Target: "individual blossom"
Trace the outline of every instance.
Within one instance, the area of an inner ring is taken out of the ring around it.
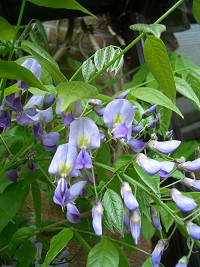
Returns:
[[[91,157],[87,151],[96,148],[100,147],[100,134],[98,128],[94,122],[90,119],[85,117],[73,121],[70,125],[69,139],[69,143],[76,147],[80,150],[76,162],[76,169],[92,168],[92,161]]]
[[[189,262],[189,260],[187,256],[184,256],[180,259],[179,260],[175,267],[187,267]]]
[[[116,99],[122,99],[127,98],[125,97],[129,94],[130,90],[127,90],[121,93],[116,96]]]
[[[81,215],[78,209],[74,204],[70,203],[68,203],[67,206],[67,211],[66,216],[69,222],[74,223],[80,223],[80,217]]]
[[[18,173],[21,169],[19,166],[18,168],[9,170],[8,171],[7,170],[5,174],[6,178],[14,183],[17,183],[18,177],[19,179]]]
[[[143,128],[143,126],[139,125],[134,126],[132,127],[132,131],[134,134],[138,134]]]
[[[185,224],[188,234],[194,239],[196,240],[200,240],[200,226],[199,226],[195,224],[190,221],[187,221]]]
[[[200,170],[200,158],[197,159],[193,161],[187,161],[178,165],[178,169],[182,171],[187,171],[194,172]]]
[[[181,182],[183,184],[190,187],[195,191],[200,192],[200,180],[192,179],[185,177],[187,178],[182,179]]]
[[[132,190],[130,186],[127,182],[123,182],[121,186],[121,195],[124,201],[124,203],[127,209],[130,210],[135,210],[139,205],[137,201],[132,192]]]
[[[169,162],[165,161],[167,162],[161,162],[161,168],[159,172],[160,176],[161,179],[166,178],[168,176],[169,176],[173,169],[175,164],[174,162]]]
[[[160,121],[161,117],[159,112],[156,116],[156,118],[150,122],[150,123],[145,126],[145,127],[148,131],[148,129],[153,129],[154,128],[159,129],[160,125]]]
[[[156,110],[157,106],[157,104],[155,104],[153,105],[142,114],[142,117],[143,119],[148,117],[153,114]]]
[[[152,222],[153,227],[157,230],[159,231],[162,230],[162,226],[161,226],[158,214],[155,208],[151,206],[150,211]]]
[[[145,148],[146,144],[146,143],[141,140],[135,139],[136,138],[131,138],[127,143],[134,152],[137,152],[141,151]]]
[[[159,172],[162,166],[161,163],[153,159],[148,158],[147,156],[141,153],[139,153],[136,158],[136,161],[147,174],[152,175],[153,175]]]
[[[180,144],[182,142],[178,140],[164,141],[161,142],[152,140],[150,142],[149,140],[147,147],[152,150],[160,152],[164,154],[168,154],[172,152],[177,149],[177,148]]]
[[[37,62],[38,61],[32,58],[29,58],[25,60],[21,66],[25,67],[25,68],[30,70],[35,76],[38,79],[40,79],[41,74],[42,70],[40,64]],[[22,80],[18,81],[18,83],[17,87],[19,88],[28,89],[28,85],[22,81],[20,81]]]
[[[53,199],[54,203],[63,207],[72,202],[77,198],[83,189],[86,183],[86,181],[80,181],[74,184],[69,188],[65,179],[66,178],[61,177],[58,182],[57,185],[57,186],[54,192],[54,196]]]
[[[163,239],[160,239],[157,244],[152,253],[151,258],[153,267],[159,267],[160,261],[161,263],[161,258],[163,254],[163,252],[167,244],[167,240]]]
[[[72,176],[76,177],[80,174],[79,173],[75,167],[75,164],[77,156],[77,151],[76,147],[70,144],[61,144],[63,145],[59,145],[49,167],[48,172],[52,174],[59,175],[62,177]]]
[[[59,133],[57,132],[52,132],[45,134],[41,134],[40,136],[42,140],[44,146],[44,150],[49,151],[54,151],[56,150],[59,139]]]
[[[103,211],[103,207],[100,201],[96,201],[92,209],[92,223],[94,231],[97,235],[102,235],[102,223]]]
[[[110,129],[112,134],[114,138],[122,138],[128,140],[131,138],[132,124],[135,113],[135,109],[129,101],[125,99],[116,99],[112,101],[106,106],[106,107],[104,111],[103,118],[105,125]]]
[[[141,221],[141,217],[139,212],[138,209],[136,209],[130,212],[130,228],[131,234],[133,238],[136,245],[138,244],[138,242],[140,235]]]
[[[129,210],[126,209],[125,212],[124,219],[124,223],[127,230],[128,231],[130,231],[130,221]]]
[[[189,212],[196,208],[197,206],[196,201],[195,203],[194,199],[188,197],[183,195],[182,194],[180,191],[175,188],[172,188],[170,192],[171,195],[173,200],[178,208],[182,211],[185,212]]]
[[[72,121],[76,118],[80,117],[80,116],[82,112],[82,104],[80,100],[75,102],[70,105],[69,105],[67,109],[63,111],[61,111],[61,98],[58,96],[56,104],[56,113],[59,117],[63,118],[63,122],[64,126],[69,126]]]
[[[0,111],[0,127],[10,127],[11,125],[11,118],[8,112],[9,111],[4,110],[2,111]]]

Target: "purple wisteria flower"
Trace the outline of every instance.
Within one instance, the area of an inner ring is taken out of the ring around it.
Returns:
[[[195,191],[200,192],[200,180],[192,179],[185,177],[187,178],[185,178],[182,180],[180,181],[185,185],[190,187]]]
[[[147,174],[152,175],[153,175],[159,172],[162,166],[163,165],[159,162],[153,159],[148,158],[147,156],[141,153],[139,153],[136,158],[136,161]]]
[[[74,184],[69,188],[65,179],[66,178],[61,177],[58,182],[54,194],[53,200],[54,202],[62,207],[66,206],[69,203],[74,201],[79,195],[87,182],[85,181],[80,181]],[[70,210],[69,213],[70,215]]]
[[[156,111],[157,105],[158,104],[155,104],[153,105],[142,114],[142,118],[145,118],[151,115]]]
[[[154,151],[158,151],[164,154],[168,154],[172,152],[177,149],[178,146],[180,145],[181,141],[177,140],[166,141],[158,142],[160,141],[155,141],[151,140],[151,142],[150,140],[147,146],[148,148],[154,150]]]
[[[78,209],[74,204],[70,203],[68,203],[67,206],[67,211],[66,216],[69,222],[74,223],[80,223],[80,217],[81,215]]]
[[[169,162],[165,161],[167,162],[161,162],[161,168],[159,172],[160,176],[161,180],[162,179],[168,176],[172,171],[174,167],[175,163],[173,162]]]
[[[161,116],[159,112],[156,116],[156,118],[150,122],[150,123],[145,126],[145,127],[148,131],[148,129],[153,129],[154,128],[159,129],[160,125],[160,122]]]
[[[190,221],[187,221],[185,224],[188,234],[194,239],[196,240],[200,240],[200,226],[199,226],[195,224]]]
[[[5,174],[6,178],[14,183],[17,183],[17,181],[19,177],[18,176],[18,172],[19,172],[21,168],[19,166],[19,168],[8,170]]]
[[[131,138],[127,143],[134,152],[137,152],[141,151],[145,148],[146,144],[146,143],[141,140],[135,139],[136,138]]]
[[[131,138],[132,124],[135,113],[135,109],[129,101],[124,99],[116,99],[112,101],[105,107],[103,118],[105,124],[111,131],[115,139],[116,138],[122,138],[128,140]]]
[[[59,139],[59,133],[55,132],[51,132],[46,134],[41,134],[40,136],[42,140],[44,147],[45,150],[48,151],[54,151],[56,150]]]
[[[188,197],[183,195],[182,194],[180,191],[175,188],[172,188],[170,192],[171,195],[173,200],[178,208],[182,211],[185,212],[189,212],[196,208],[197,206],[196,201],[195,203],[194,199]]]
[[[125,97],[129,94],[130,90],[127,90],[123,92],[116,96],[116,99],[122,99],[127,98]]]
[[[143,126],[139,125],[135,126],[132,127],[132,131],[134,134],[138,134],[143,128]]]
[[[182,163],[178,165],[178,169],[183,171],[187,171],[194,172],[200,170],[200,158],[197,159],[193,161],[189,161]]]
[[[139,209],[136,209],[130,212],[130,226],[131,234],[133,238],[136,245],[138,244],[138,241],[140,236],[141,220],[140,214],[138,210]]]
[[[124,203],[128,210],[135,210],[139,205],[137,201],[132,192],[132,190],[130,186],[127,182],[123,182],[121,186],[121,195],[124,201]]]
[[[92,209],[92,219],[93,217],[92,223],[94,231],[97,235],[102,235],[102,223],[103,211],[103,207],[100,201],[96,201]]]
[[[80,100],[75,102],[68,107],[65,111],[61,111],[60,106],[61,108],[61,98],[58,96],[56,104],[56,113],[59,117],[63,118],[63,122],[64,126],[69,126],[72,121],[76,118],[80,117],[82,112],[82,102]]]
[[[37,79],[40,79],[41,74],[42,70],[40,65],[36,60],[32,58],[29,58],[25,60],[21,66],[22,66],[28,69],[35,75]],[[24,81],[18,81],[18,85],[17,87],[19,88],[28,89],[28,85],[23,82]]]
[[[125,212],[124,219],[124,223],[127,230],[128,231],[130,232],[130,221],[129,210],[126,209]]]
[[[189,262],[189,260],[187,256],[184,256],[180,259],[179,260],[175,267],[187,267]]]
[[[163,239],[160,239],[157,244],[152,253],[151,258],[153,267],[159,267],[159,266],[163,252],[167,244],[167,240]]]
[[[11,118],[8,112],[9,111],[3,110],[4,111],[0,112],[0,127],[10,127],[11,125]]]
[[[90,168],[92,167],[92,161],[90,156],[87,150],[92,150],[90,149],[98,148],[100,145],[100,134],[98,128],[94,122],[90,119],[85,117],[73,121],[70,125],[69,139],[69,143],[76,147],[78,148],[76,149],[80,149],[76,162],[76,167],[77,169]]]
[[[77,156],[77,151],[76,147],[70,144],[61,144],[63,145],[59,145],[55,154],[53,158],[49,167],[48,172],[52,174],[59,175],[62,177],[72,176],[77,177],[79,174],[78,170],[75,168],[75,164]]]
[[[162,226],[161,226],[157,211],[156,210],[155,208],[151,206],[150,211],[152,222],[153,227],[157,230],[159,231],[162,230]]]

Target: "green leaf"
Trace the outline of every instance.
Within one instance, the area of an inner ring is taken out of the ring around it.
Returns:
[[[37,252],[37,248],[36,247],[30,240],[26,240],[20,247],[17,251],[16,254],[17,260],[18,258],[18,262],[17,266],[20,267],[27,267],[31,266]]]
[[[163,106],[159,106],[161,107],[158,107],[157,112],[159,112],[161,116],[160,126],[159,130],[163,136],[166,136],[166,132],[168,131],[171,121],[172,113],[172,111],[168,109]]]
[[[183,118],[183,116],[179,109],[174,105],[172,101],[161,92],[155,89],[147,87],[139,87],[141,88],[132,89],[130,93],[129,92],[129,97],[132,96],[134,100],[135,97],[139,99],[147,102],[153,104],[157,104],[165,107],[171,110],[176,112],[178,114]]]
[[[104,49],[105,57],[105,65],[106,65],[114,58],[115,54],[115,48],[111,45],[109,46]],[[111,66],[105,70],[108,71],[106,72],[111,71]]]
[[[34,87],[36,87],[44,91],[48,91],[46,87],[39,81],[31,71],[22,66],[21,66],[15,62],[10,61],[6,61],[0,60],[0,77],[3,78],[14,80],[20,80],[24,81],[27,85]]]
[[[144,46],[144,55],[146,63],[150,71],[151,71],[159,85],[172,102],[175,102],[176,93],[176,89],[173,75],[169,60],[167,55],[166,48],[163,42],[159,39],[154,36],[148,36],[146,40]]]
[[[96,51],[94,55],[94,63],[97,70],[99,71],[104,67],[105,61],[105,49],[100,49]]]
[[[86,267],[117,267],[119,264],[119,255],[117,250],[113,244],[112,242],[107,239],[104,239],[92,248],[88,256],[87,263]]]
[[[143,267],[153,267],[151,259],[151,256],[149,256],[145,261],[142,266]]]
[[[4,191],[2,195],[0,195],[0,209],[3,210],[3,208],[8,216],[9,217],[5,216],[1,217],[0,224],[0,233],[9,222],[11,217],[12,218],[13,218],[23,203],[29,191],[29,185],[26,180],[26,182],[22,181],[23,182],[19,182],[16,184],[12,184],[7,187]]]
[[[62,250],[72,238],[73,236],[73,232],[71,229],[67,228],[62,230],[56,235],[55,234],[51,240],[50,244],[50,248],[46,255],[44,263],[40,266],[43,267],[48,267],[51,262]]]
[[[46,51],[40,46],[34,43],[24,40],[23,42],[22,40],[21,49],[22,49],[30,54],[45,68],[51,74],[53,78],[56,83],[65,82],[67,81],[67,79],[61,72],[55,60],[51,57],[47,51]]]
[[[91,59],[87,59],[87,60],[83,62],[82,69],[82,74],[84,78],[85,81],[88,82],[90,78],[94,75],[96,69]]]
[[[45,29],[43,25],[39,20],[35,20],[35,24],[39,35],[41,40],[42,40],[45,46],[46,50],[48,50],[49,46],[48,39]]]
[[[107,189],[107,190],[103,197],[102,202],[104,209],[106,212],[107,217],[108,221],[111,221],[113,225],[119,232],[123,237],[124,219],[124,209],[122,200],[120,196],[114,191],[110,189]]]
[[[133,155],[129,154],[123,154],[119,156],[118,156],[116,160],[113,165],[113,167],[115,170],[115,171],[119,170],[119,169],[127,164],[130,164],[133,159]]]
[[[193,0],[193,4],[192,9],[193,15],[197,22],[200,24],[200,0]]]
[[[75,236],[78,240],[79,242],[83,247],[88,254],[91,249],[90,245],[89,245],[83,237],[76,231],[75,233],[74,231]]]
[[[119,72],[122,67],[124,62],[124,58],[123,55],[113,63],[109,68],[110,71],[112,71],[110,72],[115,71],[115,75]],[[114,56],[113,58],[117,56],[121,51],[121,49],[117,48],[115,51]]]
[[[152,223],[145,217],[143,217],[141,223],[141,225],[142,233],[144,237],[147,241],[148,242],[150,243],[152,239],[152,238],[154,235],[156,230],[155,229],[152,225]]]
[[[168,232],[174,221],[173,217],[170,215],[168,211],[167,211],[162,207],[160,207],[159,212],[160,210],[160,215],[162,223],[166,231],[167,232]],[[167,202],[166,205],[173,210],[176,210],[177,209],[175,203],[171,202]]]
[[[76,81],[71,81],[69,82],[65,82],[60,84],[56,87],[59,97],[60,95],[61,101],[61,108],[60,106],[61,111],[63,111],[71,104],[79,100],[87,98],[92,98],[92,97],[97,95],[99,93],[98,92],[97,88],[91,85],[84,82]]]
[[[183,156],[187,159],[189,157],[194,154],[195,149],[199,146],[199,143],[195,140],[191,140],[187,141],[181,142],[180,146],[171,154],[172,157],[178,159]]]
[[[130,29],[134,31],[139,31],[147,33],[152,33],[156,38],[160,38],[161,33],[165,31],[166,31],[166,26],[161,24],[138,24],[140,23],[132,25],[131,24]]]
[[[118,267],[130,267],[130,264],[127,258],[127,257],[123,251],[117,244],[113,242],[112,244],[114,245],[118,252],[119,256],[119,263]]]
[[[14,38],[14,37],[16,33],[16,28],[9,24],[9,23],[6,19],[0,16],[0,40],[4,41],[8,41]]]
[[[153,190],[153,192],[158,193],[159,191],[159,184],[160,178],[158,174],[153,175],[149,175],[145,173],[139,165],[134,161],[133,160],[133,165],[135,170],[141,179],[149,188]]]
[[[192,88],[199,99],[200,99],[200,89],[199,91],[200,85],[200,72],[194,69],[191,69],[186,78],[186,80]]]
[[[30,237],[32,236],[35,231],[36,230],[30,227],[22,227],[22,228],[18,230],[18,231],[14,233],[9,243],[8,248],[8,252],[7,252],[11,257],[12,255],[12,254],[18,245],[22,244],[22,243]]]
[[[111,146],[107,143],[102,143],[101,147],[97,150],[97,152],[95,156],[95,161],[97,162],[101,162],[102,164],[109,165],[111,160],[110,147]],[[101,177],[101,180],[108,179],[107,171],[103,168],[96,166],[97,174],[100,174],[97,176]]]
[[[37,181],[35,181],[31,183],[31,190],[32,194],[33,204],[35,215],[35,225],[38,227],[40,225],[41,221],[41,210],[42,206],[41,197],[41,191],[39,185]]]
[[[178,77],[175,77],[175,80],[177,91],[184,96],[189,99],[195,102],[198,108],[199,110],[200,108],[200,102],[197,96],[189,84],[184,80]]]
[[[62,9],[78,10],[89,15],[94,16],[94,15],[82,6],[76,1],[74,0],[61,0],[57,1],[53,0],[27,0],[30,2],[36,5],[41,6],[47,7],[49,8]]]

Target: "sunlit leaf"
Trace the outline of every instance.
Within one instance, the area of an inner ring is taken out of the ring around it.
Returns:
[[[154,76],[157,82],[161,88],[172,102],[175,102],[176,90],[174,79],[168,56],[166,50],[166,48],[163,42],[159,39],[154,36],[148,36],[146,40],[144,46],[144,55],[147,66]]]
[[[8,41],[14,38],[15,34],[16,34],[16,30],[14,26],[10,25],[8,21],[4,18],[0,16],[0,40]]]
[[[197,22],[200,24],[200,0],[193,0],[193,4],[192,9],[193,15]]]
[[[82,66],[82,74],[84,78],[85,81],[88,82],[90,78],[94,75],[96,69],[91,59],[87,59],[86,62],[85,60]]]
[[[156,38],[160,38],[161,33],[165,31],[166,31],[166,26],[161,24],[142,24],[138,23],[138,24],[131,25],[130,28],[131,30],[144,32],[148,33],[152,33]]]

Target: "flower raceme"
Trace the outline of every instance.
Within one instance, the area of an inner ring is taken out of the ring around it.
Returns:
[[[114,138],[122,138],[128,140],[131,138],[132,127],[132,123],[135,115],[135,109],[129,101],[125,99],[115,99],[108,104],[104,110],[103,119],[106,126],[110,129],[111,129],[111,134],[112,132]]]

